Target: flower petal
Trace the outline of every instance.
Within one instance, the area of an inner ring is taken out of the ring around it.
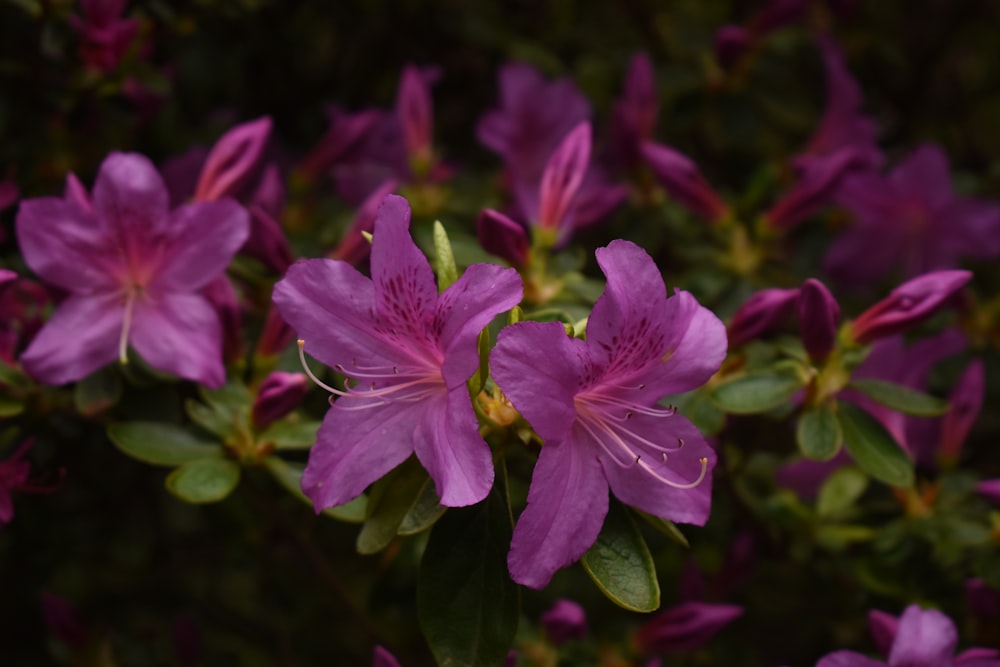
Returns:
[[[521,301],[523,294],[521,278],[516,270],[489,264],[474,264],[466,269],[462,276],[443,293],[438,301],[434,321],[434,330],[439,332],[438,341],[445,358],[442,368],[442,375],[449,387],[455,387],[467,381],[479,365],[478,335],[497,315],[511,309]]]
[[[124,303],[119,295],[74,295],[59,305],[52,317],[38,333],[20,359],[22,366],[32,377],[46,384],[57,385],[81,379],[115,360],[124,316]]]
[[[57,197],[23,200],[18,211],[16,227],[19,246],[28,266],[45,281],[71,291],[102,291],[115,287],[114,271],[121,271],[121,261],[110,254],[111,246],[108,236],[93,213]]]
[[[638,462],[628,459],[625,466],[619,465],[608,456],[600,456],[601,464],[610,487],[615,496],[627,504],[659,517],[679,522],[703,525],[709,516],[711,504],[712,471],[717,457],[695,426],[678,413],[670,417],[656,417],[636,414],[619,428],[626,428],[637,436],[668,450],[665,461],[662,452],[634,438],[629,438],[628,443],[641,458]],[[707,458],[706,473],[700,483],[692,488],[679,489],[657,478],[664,478],[677,485],[688,485],[700,479],[702,471],[701,458]],[[624,441],[629,434],[623,434]]]
[[[224,271],[249,235],[250,224],[247,212],[233,200],[225,200],[200,202],[179,207],[170,216],[170,240],[167,248],[163,250],[163,258],[159,274],[154,279],[154,286],[171,291],[195,291],[202,288]]]
[[[560,440],[568,434],[576,415],[573,399],[580,385],[579,369],[583,367],[586,351],[583,341],[569,338],[561,323],[522,322],[502,329],[490,358],[491,372],[495,382],[534,429],[545,440]]]
[[[159,234],[169,234],[169,196],[163,181],[153,164],[144,156],[138,154],[113,152],[102,163],[93,190],[93,204],[99,220],[117,238],[128,244],[126,239],[147,238]]]
[[[206,298],[200,295],[171,293],[157,296],[154,300],[139,300],[135,303],[129,340],[136,352],[152,367],[213,388],[220,387],[225,381],[225,372],[222,361],[222,332],[218,315]]]
[[[468,393],[464,386],[459,386],[438,400],[423,402],[424,419],[414,438],[414,444],[416,455],[435,483],[441,506],[456,507],[471,505],[484,499],[492,488],[494,473],[491,450],[478,432],[478,421],[472,408]]]
[[[357,497],[371,484],[400,464],[413,452],[413,436],[415,427],[422,419],[423,407],[417,405],[402,410],[397,402],[378,406],[369,399],[357,398],[342,398],[337,400],[324,418],[302,477],[302,490],[313,502],[317,512],[325,508],[341,505]]]
[[[827,655],[817,663],[816,667],[886,667],[886,663],[874,660],[856,652],[844,650]]]
[[[543,589],[556,571],[578,560],[594,542],[599,534],[608,509],[607,483],[590,449],[571,437],[563,442],[544,445],[533,473],[526,507],[518,519],[513,534],[507,561],[512,580],[535,589]]]
[[[667,313],[672,333],[671,341],[657,371],[644,376],[648,381],[649,389],[660,396],[688,391],[704,384],[720,367],[727,353],[727,340],[725,326],[714,313],[698,304],[692,295],[684,291],[679,291],[667,301]]]
[[[951,663],[958,640],[957,630],[950,618],[936,610],[924,610],[916,605],[909,605],[900,617],[897,632],[889,658],[889,667],[938,667]]]

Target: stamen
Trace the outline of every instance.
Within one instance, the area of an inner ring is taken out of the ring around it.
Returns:
[[[133,308],[136,292],[135,286],[128,289],[128,295],[126,301],[122,327],[118,347],[120,364],[124,365],[128,363],[127,353],[128,341],[131,325]]]
[[[305,340],[298,338],[297,343],[300,362],[307,376],[317,385],[331,394],[339,396],[344,396],[348,393],[336,389],[326,384],[313,374],[305,360],[304,350]]]

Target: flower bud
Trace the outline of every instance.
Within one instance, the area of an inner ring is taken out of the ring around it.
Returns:
[[[698,649],[728,624],[743,614],[743,608],[737,605],[696,602],[687,602],[671,608],[657,615],[639,629],[635,636],[635,642],[638,649],[646,655],[670,652],[682,652]]]
[[[585,637],[588,632],[588,628],[584,608],[577,603],[567,599],[558,599],[552,607],[541,616],[541,623],[546,633],[553,644],[560,645],[571,639],[577,639]]]
[[[728,340],[731,348],[741,346],[779,327],[790,315],[795,307],[799,294],[799,289],[766,288],[752,295],[735,313],[728,327]]]
[[[835,298],[822,283],[814,279],[807,279],[799,290],[798,311],[801,338],[804,346],[813,362],[818,364],[824,362],[833,348],[836,336],[837,323],[840,317],[840,308]]]
[[[429,165],[432,153],[433,131],[433,105],[428,82],[418,68],[409,64],[404,69],[400,81],[396,104],[396,110],[402,130],[406,152],[412,164],[425,167]]]
[[[694,214],[709,221],[716,221],[728,214],[728,208],[707,182],[694,162],[679,152],[668,147],[652,142],[645,142],[641,149],[643,158],[650,168],[656,178],[671,197]]]
[[[194,201],[213,201],[229,196],[235,196],[251,176],[259,164],[272,128],[272,120],[266,116],[254,121],[237,125],[221,137],[209,154],[201,171],[194,197]]]
[[[868,614],[868,619],[869,631],[876,646],[881,654],[885,655],[889,655],[899,627],[899,619],[891,614],[877,610],[870,610]]]
[[[257,396],[252,408],[252,421],[255,427],[259,429],[265,428],[273,422],[283,417],[300,405],[308,390],[309,385],[307,376],[301,373],[294,373],[275,371],[268,375],[260,386]]]
[[[949,411],[942,417],[940,440],[940,455],[943,460],[952,462],[956,461],[970,430],[981,410],[985,388],[985,374],[982,360],[974,360],[967,367],[957,382],[949,397]]]
[[[257,345],[256,354],[263,357],[275,357],[287,347],[295,337],[295,333],[288,325],[272,305],[267,314],[262,332]]]
[[[478,238],[482,247],[488,252],[504,259],[514,267],[522,267],[527,264],[530,244],[527,231],[524,226],[505,215],[492,209],[485,209],[480,213],[477,223]]]
[[[539,196],[539,210],[537,224],[544,229],[555,229],[559,227],[571,203],[582,183],[590,161],[591,149],[591,126],[589,122],[581,122],[566,135],[548,160],[541,180]]]
[[[890,292],[889,296],[862,313],[852,324],[852,335],[856,342],[866,344],[878,339],[904,332],[937,312],[944,304],[950,298],[971,279],[973,273],[963,270],[949,270],[928,273],[909,280]]]

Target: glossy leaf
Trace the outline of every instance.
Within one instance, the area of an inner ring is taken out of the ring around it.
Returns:
[[[925,417],[931,417],[940,416],[946,413],[949,407],[947,401],[938,398],[905,386],[885,381],[863,378],[865,379],[853,379],[850,383],[850,387],[864,394],[873,400],[885,406],[906,414]]]
[[[715,387],[711,394],[711,399],[720,407],[727,412],[735,414],[752,414],[764,412],[785,405],[795,393],[804,386],[803,380],[794,372],[789,369],[770,369],[751,372],[728,380]]]
[[[433,234],[435,257],[435,270],[437,277],[439,291],[443,291],[458,280],[458,272],[452,247],[445,229],[440,221],[435,221],[433,228]]]
[[[489,355],[491,351],[491,338],[489,328],[484,328],[480,333],[477,342],[477,346],[480,362],[477,370],[470,379],[468,383],[470,394],[474,397],[480,393],[484,388],[489,374]]]
[[[801,414],[796,431],[796,440],[800,451],[807,458],[819,461],[825,461],[834,457],[840,449],[842,438],[841,428],[832,408],[827,402],[810,408]]]
[[[873,477],[893,486],[902,487],[912,486],[914,479],[913,466],[907,455],[883,426],[873,417],[861,409],[849,403],[841,402],[837,414],[843,435],[844,444],[851,456],[861,469]]]
[[[311,508],[315,505],[301,490],[301,479],[304,468],[304,464],[290,463],[278,457],[272,456],[264,459],[264,465],[272,475],[284,488]],[[365,520],[367,508],[367,496],[363,494],[343,505],[324,509],[321,513],[332,518],[349,523],[361,523]]]
[[[272,443],[277,450],[296,450],[309,449],[315,444],[318,430],[322,422],[317,421],[292,422],[287,420],[283,420],[272,424],[260,434],[259,441]]]
[[[686,537],[674,523],[668,520],[646,513],[634,508],[632,509],[635,513],[658,531],[685,548],[690,548],[690,544]]]
[[[217,458],[206,458],[187,462],[172,472],[166,479],[166,488],[174,495],[184,501],[197,504],[216,502],[225,498],[235,489],[240,477],[240,466],[232,460]]]
[[[388,546],[395,537],[405,517],[417,502],[429,477],[412,456],[404,463],[374,485],[368,503],[368,515],[357,538],[357,552],[363,554],[374,554]]]
[[[149,464],[167,466],[176,466],[199,460],[223,457],[223,451],[219,443],[199,438],[186,429],[172,424],[153,422],[125,422],[109,425],[108,436],[117,448],[131,457]]]
[[[611,600],[623,608],[640,612],[651,612],[660,607],[660,590],[652,557],[644,539],[631,517],[618,503],[612,502],[602,529],[595,543],[584,555],[581,560],[583,567],[604,594]]]
[[[819,515],[825,517],[834,517],[845,514],[861,496],[867,488],[870,479],[864,473],[853,467],[847,466],[834,471],[822,484],[818,493],[816,509]]]
[[[413,535],[428,529],[444,514],[447,508],[440,505],[440,500],[436,493],[433,480],[428,479],[423,486],[420,494],[403,519],[397,531],[398,535]]]
[[[475,506],[450,509],[433,528],[421,561],[417,591],[419,618],[424,635],[438,664],[447,667],[498,667],[503,665],[517,629],[519,613],[519,587],[511,581],[507,570],[506,557],[512,533],[512,521],[501,471],[488,498]]]

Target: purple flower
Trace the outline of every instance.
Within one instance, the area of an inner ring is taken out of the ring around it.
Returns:
[[[515,271],[484,263],[470,266],[459,280],[438,296],[431,267],[409,236],[410,209],[404,198],[389,194],[376,216],[371,261],[372,279],[368,279],[346,262],[322,258],[295,263],[274,289],[274,302],[284,319],[298,331],[306,352],[355,381],[345,390],[326,389],[340,396],[327,413],[302,478],[303,488],[318,510],[348,502],[415,452],[434,481],[443,506],[461,506],[476,503],[487,495],[494,479],[491,451],[480,435],[465,383],[479,366],[477,335],[496,315],[517,305],[522,295],[520,279]]]
[[[588,632],[588,627],[584,608],[576,602],[566,599],[558,599],[550,609],[542,614],[541,621],[543,628],[553,644],[560,645],[572,639],[584,638]]]
[[[635,643],[639,650],[645,655],[696,650],[705,644],[723,628],[744,613],[743,607],[738,605],[702,602],[685,602],[659,613],[641,627],[635,635]]]
[[[860,112],[862,98],[860,89],[847,70],[841,51],[831,39],[822,36],[817,41],[823,60],[827,78],[826,95],[826,111],[804,152],[792,160],[792,166],[797,175],[796,184],[763,215],[769,225],[778,229],[788,229],[798,224],[832,200],[846,175],[853,171],[874,169],[882,164],[883,156],[876,144],[876,125]]]
[[[990,649],[970,649],[956,656],[955,652],[958,640],[958,634],[954,624],[945,614],[935,610],[924,610],[916,605],[911,605],[904,610],[894,630],[888,614],[879,615],[875,632],[880,648],[884,647],[891,637],[887,662],[878,661],[852,651],[838,651],[822,658],[815,667],[950,667],[961,665],[968,667],[1000,667],[1000,653]]]
[[[433,149],[433,103],[430,91],[430,83],[425,75],[415,66],[409,64],[403,69],[397,94],[396,111],[401,128],[405,147],[412,169],[418,173],[430,166]]]
[[[588,321],[586,341],[568,337],[561,323],[522,322],[502,330],[490,359],[495,382],[544,441],[532,478],[527,505],[515,527],[507,563],[513,580],[534,588],[543,588],[557,570],[577,560],[595,541],[608,510],[608,487],[622,501],[654,515],[685,523],[704,524],[710,511],[711,470],[716,457],[698,430],[685,418],[655,404],[661,397],[699,387],[719,368],[727,350],[723,323],[685,291],[667,299],[662,276],[649,255],[633,243],[619,240],[597,251],[597,260],[608,279],[606,290],[596,303]]]
[[[1000,259],[1000,204],[983,200],[956,196],[952,188],[947,156],[938,146],[926,144],[917,148],[887,175],[871,172],[852,175],[845,179],[837,194],[837,202],[854,214],[854,225],[833,242],[825,261],[826,270],[846,284],[859,287],[874,285],[898,270],[905,279],[933,270],[957,268],[962,258]]]
[[[960,270],[931,272],[909,280],[891,291],[889,296],[869,308],[854,320],[851,330],[852,336],[856,342],[865,344],[881,338],[903,333],[936,313],[972,278],[972,272]]]
[[[117,358],[125,363],[129,344],[152,367],[216,388],[226,380],[222,360],[222,332],[218,316],[201,290],[223,272],[248,234],[246,211],[230,200],[192,204],[170,211],[164,183],[149,160],[138,154],[113,153],[102,163],[93,192],[93,210],[54,197],[23,201],[17,219],[17,235],[26,263],[39,276],[69,293],[21,357],[22,367],[38,380],[50,384],[61,384],[80,379]]]
[[[731,347],[738,347],[780,328],[796,309],[800,290],[796,288],[789,289],[775,288],[768,288],[754,293],[735,313],[728,328],[729,343]]]
[[[299,172],[309,180],[315,180],[331,171],[335,165],[345,158],[349,158],[383,117],[382,111],[372,109],[354,113],[345,111],[338,106],[331,106],[327,112],[329,128],[317,145],[302,161],[299,166]]]
[[[212,201],[227,197],[237,197],[251,178],[261,162],[272,127],[271,119],[265,116],[257,120],[237,125],[224,134],[216,143],[208,154],[201,170],[194,194],[195,201]]]
[[[985,392],[985,370],[982,360],[971,361],[956,383],[949,397],[949,409],[941,421],[939,444],[939,456],[945,462],[952,463],[956,462],[967,437],[981,410]]]
[[[622,97],[614,104],[611,129],[614,149],[618,163],[627,169],[634,169],[640,166],[642,160],[640,149],[643,143],[652,139],[656,124],[659,107],[655,75],[650,57],[644,53],[639,53],[632,58],[626,75]]]
[[[84,14],[83,18],[74,15],[70,17],[70,22],[80,37],[80,57],[86,65],[110,73],[114,71],[127,51],[139,28],[139,22],[133,19],[122,19],[127,0],[81,0],[80,4]]]
[[[728,215],[729,209],[702,175],[696,164],[687,157],[671,148],[651,142],[645,142],[641,148],[642,157],[649,166],[656,178],[671,197],[699,217],[714,222]]]

